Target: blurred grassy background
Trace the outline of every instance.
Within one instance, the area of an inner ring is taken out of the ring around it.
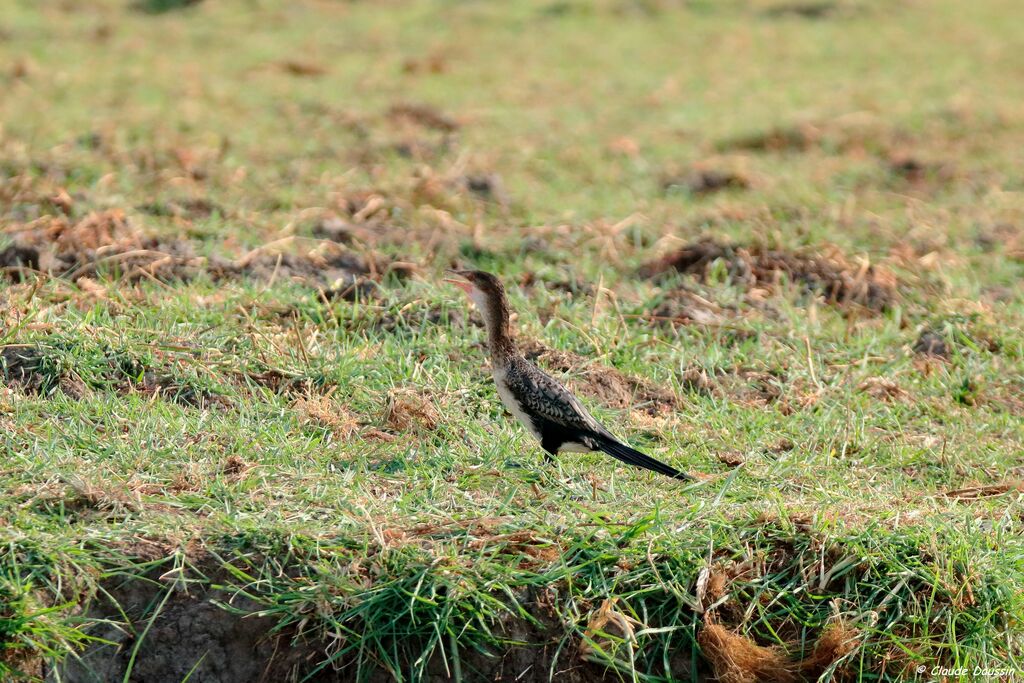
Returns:
[[[698,675],[905,680],[923,664],[1019,666],[1024,563],[1020,539],[1024,372],[1020,276],[1024,254],[1024,42],[1014,2],[547,1],[46,2],[11,1],[0,18],[0,242],[3,380],[0,397],[0,673],[38,676],[98,635],[125,645],[118,655],[99,646],[61,670],[71,679],[244,680],[263,671],[312,680],[502,675],[477,649],[526,651],[503,671],[575,679],[674,680]],[[548,369],[568,378],[598,415],[636,445],[701,477],[689,489],[623,469],[601,456],[564,457],[559,474],[545,469],[534,444],[500,412],[468,305],[438,277],[452,263],[495,269],[509,283],[521,336]],[[252,633],[256,673],[219,663],[236,660],[214,634],[199,645],[162,630],[163,648],[149,647],[145,629],[212,600],[269,617]],[[703,238],[727,247],[722,256],[678,274],[640,269]],[[886,304],[836,300],[816,284],[824,271],[846,283],[885,282]],[[773,665],[771,674],[729,669],[744,656]],[[743,637],[716,640],[718,624]]]

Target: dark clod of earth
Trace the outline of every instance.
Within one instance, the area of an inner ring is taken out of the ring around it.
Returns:
[[[40,269],[40,255],[38,250],[30,246],[11,245],[0,252],[0,267],[12,280],[19,281],[24,279],[23,271],[27,269],[36,271]]]
[[[839,3],[835,2],[823,1],[825,2],[800,2],[777,5],[766,9],[764,15],[772,18],[795,17],[814,20],[824,19],[834,15],[842,9]]]
[[[469,192],[483,200],[496,202],[503,205],[509,202],[504,188],[504,184],[500,176],[494,173],[468,174],[460,180],[460,184]]]
[[[39,390],[43,385],[43,377],[40,371],[45,361],[44,355],[38,348],[27,345],[11,345],[0,348],[0,368],[5,383],[15,383],[33,390]]]
[[[945,359],[949,359],[951,354],[949,347],[945,339],[940,335],[930,330],[925,330],[920,335],[913,347],[914,352],[921,355]]]

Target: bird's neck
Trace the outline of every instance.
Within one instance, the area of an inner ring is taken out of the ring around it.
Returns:
[[[488,346],[494,367],[504,367],[517,352],[515,343],[511,335],[510,310],[507,301],[502,297],[496,297],[486,300],[481,309],[488,335]]]

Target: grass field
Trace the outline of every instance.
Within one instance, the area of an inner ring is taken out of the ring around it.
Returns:
[[[0,678],[4,681],[575,681],[1018,680],[1024,673],[1024,57],[1017,1],[711,0],[336,1],[7,0],[0,18]],[[551,469],[530,437],[503,412],[489,374],[479,317],[442,273],[453,265],[496,271],[509,286],[521,345],[629,443],[697,476],[688,484],[625,468],[603,455],[566,455]]]

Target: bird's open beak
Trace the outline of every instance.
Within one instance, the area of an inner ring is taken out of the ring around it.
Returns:
[[[462,279],[445,278],[445,282],[453,284],[461,289],[468,294],[470,294],[472,290],[472,285],[464,279],[464,277],[460,271],[452,270],[445,271]]]

